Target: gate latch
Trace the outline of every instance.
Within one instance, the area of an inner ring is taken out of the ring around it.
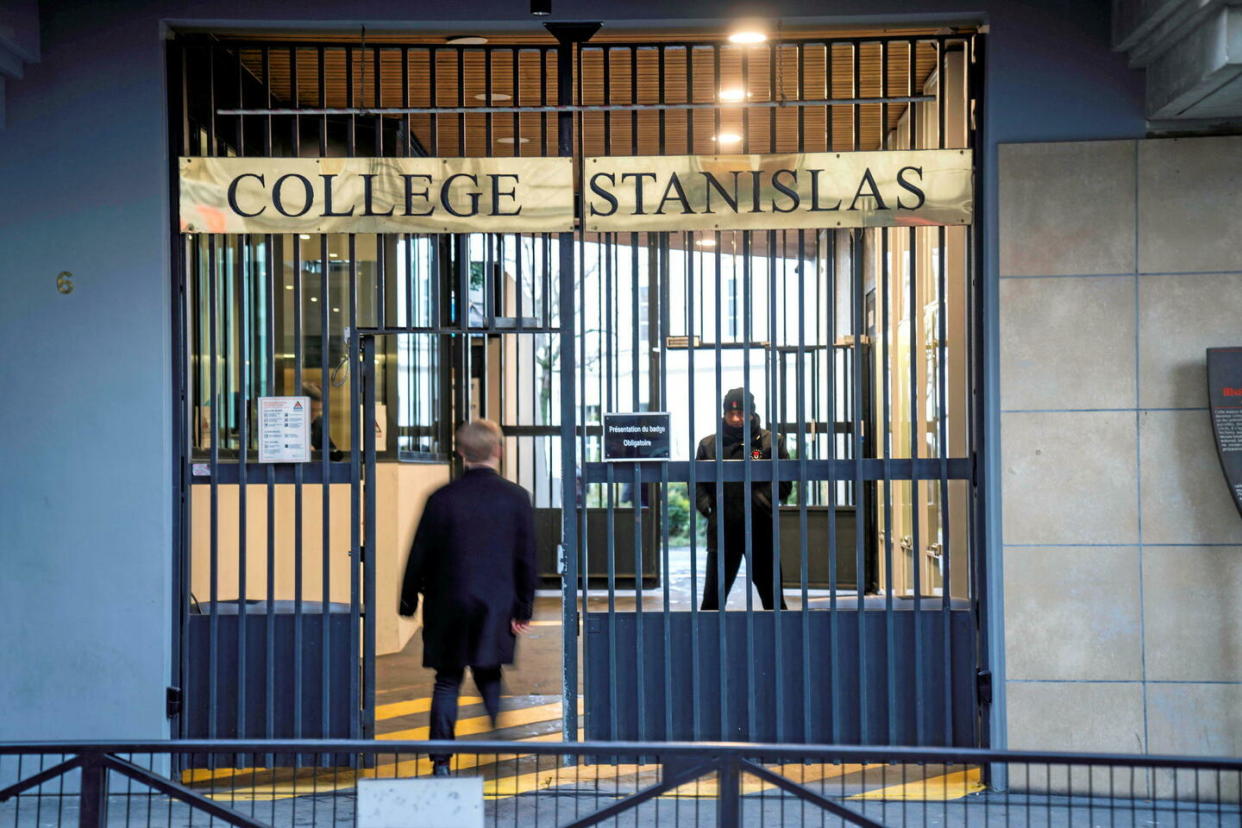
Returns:
[[[985,670],[977,672],[976,682],[977,688],[977,696],[980,703],[987,704],[991,704],[993,699],[993,693],[992,672]]]
[[[166,689],[166,717],[171,718],[176,717],[182,712],[183,704],[183,692],[180,687],[168,686]]]

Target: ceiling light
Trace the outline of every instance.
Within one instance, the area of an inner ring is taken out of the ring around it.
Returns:
[[[453,35],[446,38],[446,43],[453,45],[482,45],[488,42],[487,38],[479,35]]]
[[[735,133],[721,133],[714,138],[720,145],[729,145],[738,143],[742,141],[742,137]]]
[[[332,310],[333,312],[338,313],[340,312],[340,308],[339,307],[336,307],[332,308]]]
[[[737,44],[756,44],[765,42],[768,38],[763,32],[752,30],[744,30],[731,33],[728,37],[729,42]]]
[[[739,87],[731,87],[733,88],[721,89],[718,95],[719,99],[723,101],[740,101],[750,96],[746,91]]]
[[[330,258],[337,258],[339,254],[335,253],[329,253]]]
[[[286,285],[285,288],[287,291],[291,291],[295,288],[291,285]]]
[[[310,234],[300,234],[300,238],[303,240],[308,240],[312,237],[311,236]]]
[[[514,144],[516,140],[512,137],[501,137],[496,139],[496,142],[502,144]],[[530,142],[529,138],[522,137],[517,139],[517,143],[525,144]]]
[[[698,246],[708,248],[715,247],[716,243],[715,238],[700,238],[694,243]]]
[[[509,94],[498,92],[492,92],[489,100],[493,102],[510,100],[512,98]],[[484,101],[488,101],[488,95],[485,93],[480,93],[473,96],[475,100]]]
[[[310,297],[310,299],[311,302],[318,302],[318,301],[317,297],[313,297],[314,296]]]

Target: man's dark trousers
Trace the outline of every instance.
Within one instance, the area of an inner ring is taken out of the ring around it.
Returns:
[[[464,669],[452,670],[437,670],[430,713],[430,739],[435,740],[454,740],[458,711],[459,696],[464,677]],[[501,684],[501,666],[488,667],[472,667],[471,672],[484,703],[485,708],[494,725],[499,712]],[[431,755],[433,761],[446,762],[450,759],[448,754]]]
[[[752,514],[751,551],[749,571],[751,580],[759,592],[763,608],[769,610],[773,608],[773,575],[774,551],[771,536],[771,515],[757,508]],[[730,521],[726,519],[725,531],[724,592],[726,602],[745,554],[746,533],[743,520]],[[702,610],[716,610],[720,608],[718,581],[719,576],[718,543],[709,543],[704,580]],[[713,517],[709,522],[709,539],[714,541],[715,521]],[[781,598],[781,608],[785,610],[786,606],[782,593]]]

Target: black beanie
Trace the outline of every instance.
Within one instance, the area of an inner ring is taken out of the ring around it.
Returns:
[[[745,416],[753,415],[755,410],[755,402],[753,394],[745,391],[741,388],[736,388],[728,391],[723,400],[723,412],[727,413],[732,410],[742,410]],[[743,409],[743,400],[745,400],[745,408]]]

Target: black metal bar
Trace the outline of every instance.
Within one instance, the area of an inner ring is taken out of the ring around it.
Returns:
[[[797,319],[797,346],[795,374],[797,448],[799,464],[796,493],[799,513],[799,550],[800,614],[802,638],[801,656],[803,740],[809,743],[813,738],[812,706],[813,666],[811,655],[810,638],[808,522],[807,502],[809,490],[807,479],[806,399],[804,378],[806,363],[806,308],[800,305],[796,307]],[[805,273],[806,264],[805,233],[798,230],[797,296],[807,297]],[[799,46],[799,97],[803,89],[803,52]],[[802,120],[800,116],[799,123],[799,149],[803,149]],[[814,309],[818,313],[819,298],[817,293]],[[812,398],[816,399],[816,389],[812,387]],[[813,371],[812,376],[817,377],[819,371]]]
[[[639,805],[696,779],[710,772],[713,768],[710,763],[696,766],[673,775],[666,775],[660,782],[629,795],[619,801],[596,812],[587,817],[579,819],[567,824],[564,828],[584,828],[588,826],[597,825],[624,812],[635,809]]]
[[[687,497],[689,502],[690,578],[691,648],[691,662],[689,679],[691,688],[691,698],[697,701],[700,691],[700,660],[697,541],[700,516],[697,506],[697,463],[688,466]],[[695,264],[697,258],[693,232],[686,232],[686,334],[689,342],[695,340]],[[697,455],[697,449],[694,432],[696,391],[694,350],[687,353],[687,375],[689,391],[687,428],[689,449]],[[702,737],[701,705],[694,703],[692,733],[694,740]],[[688,68],[692,66],[692,55],[687,55]],[[688,82],[688,91],[693,94],[693,83]],[[669,480],[667,467],[663,479]],[[689,119],[692,130],[693,119]]]
[[[108,823],[108,769],[100,757],[82,758],[79,798],[79,828],[104,828]]]
[[[172,347],[171,373],[175,397],[172,402],[172,418],[175,455],[172,473],[173,508],[173,534],[177,549],[172,561],[172,630],[170,662],[173,666],[172,685],[185,689],[189,673],[189,658],[187,646],[192,538],[190,495],[185,469],[193,450],[193,429],[189,422],[194,409],[190,393],[191,351],[187,284],[194,274],[196,241],[180,234],[177,201],[177,154],[190,155],[189,103],[186,48],[178,40],[169,44],[167,67],[169,79],[169,111],[177,116],[170,120],[169,207],[170,248],[173,252],[171,317]],[[186,716],[178,715],[172,725],[171,734],[184,735]]]
[[[718,810],[717,828],[741,828],[741,805],[739,759],[735,756],[723,755],[717,758]],[[722,594],[722,611],[724,597]]]
[[[356,236],[350,233],[348,240],[350,256],[348,293],[349,334],[350,451],[349,474],[351,519],[350,524],[350,630],[348,660],[351,721],[350,732],[352,737],[368,736],[373,733],[374,721],[365,717],[359,678],[362,613],[361,596],[361,567],[363,554],[361,484],[365,460],[362,454],[362,445],[358,437],[362,421],[363,384],[370,381],[362,357],[360,337],[357,332],[357,273]]]
[[[840,653],[839,626],[837,622],[837,577],[838,557],[836,523],[836,508],[839,490],[838,479],[846,475],[828,474],[828,559],[830,648],[832,711],[832,742],[839,743],[842,739],[842,721]],[[828,344],[835,344],[836,338],[837,289],[836,264],[838,233],[830,232],[828,239],[827,296]],[[828,417],[833,420],[837,419],[838,399],[837,353],[834,349],[827,354]],[[828,464],[837,464],[837,439],[834,433],[828,438]],[[831,67],[831,55],[827,65]]]
[[[937,412],[938,428],[937,451],[940,468],[938,477],[940,493],[939,504],[941,520],[941,613],[943,629],[942,669],[945,676],[952,675],[952,644],[949,632],[949,610],[951,599],[951,546],[950,523],[951,508],[947,470],[948,454],[946,412],[947,340],[945,299],[947,264],[947,235],[944,227],[939,227],[940,254],[937,287],[938,319],[937,374],[938,389]],[[946,689],[944,693],[944,744],[953,744],[953,694]]]
[[[577,512],[577,463],[573,429],[574,423],[573,408],[576,392],[574,370],[574,340],[576,327],[574,238],[572,233],[561,233],[559,237],[560,340],[561,412],[562,535],[562,546],[567,552],[567,564],[565,597],[570,598],[575,580],[576,551],[579,542]],[[578,629],[576,607],[572,600],[565,600],[562,607],[564,668],[562,711],[563,719],[563,737],[568,741],[576,741],[578,732],[577,685],[578,660],[576,642]],[[576,45],[582,43],[562,36],[558,50],[558,101],[572,100]],[[566,158],[573,155],[573,119],[568,114],[558,117],[558,154]]]
[[[361,344],[364,379],[363,423],[362,431],[365,463],[364,517],[365,525],[364,555],[362,562],[362,605],[364,609],[361,710],[364,735],[373,735],[376,686],[375,681],[376,616],[378,611],[376,604],[376,552],[378,534],[376,522],[377,512],[377,478],[375,429],[371,426],[375,421],[375,398],[378,384],[375,364],[376,342],[374,337],[362,337]]]
[[[268,349],[266,396],[276,395],[276,381],[275,348],[276,334],[276,269],[274,265],[276,236],[269,234],[265,238],[265,271],[266,301],[269,312],[266,316]],[[266,535],[265,539],[266,587],[267,607],[273,607],[275,600],[275,568],[276,546],[275,533],[276,513],[275,464],[266,464]],[[273,738],[275,733],[275,621],[272,612],[264,614],[265,689],[264,698],[264,735],[268,738]],[[270,144],[271,134],[269,129],[265,148],[270,157],[271,148]]]
[[[876,828],[883,828],[883,823],[873,821],[818,794],[807,788],[770,771],[766,767],[746,759],[739,759],[739,765],[747,772],[803,800],[811,803],[851,824]]]
[[[69,772],[83,764],[82,756],[76,756],[52,766],[0,790],[0,802],[4,802],[27,791],[40,786],[50,780]],[[46,751],[34,751],[43,754]],[[19,767],[18,776],[21,773]]]
[[[742,427],[743,505],[743,551],[747,569],[747,580],[745,584],[746,639],[745,660],[747,667],[747,736],[753,739],[758,729],[757,688],[757,646],[754,615],[754,596],[755,566],[753,536],[754,527],[753,484],[754,465],[751,450],[754,438],[752,418],[746,409],[751,393],[751,354],[749,350],[743,350],[743,410],[745,414]],[[743,315],[743,337],[746,342],[753,342],[753,315],[750,311],[753,306],[753,277],[752,232],[742,231],[743,303],[735,309]],[[749,90],[748,53],[743,52],[743,89]],[[743,111],[743,147],[749,146],[749,125],[747,114]],[[728,595],[721,593],[721,611],[725,610]],[[725,538],[721,537],[723,552]]]
[[[249,396],[251,356],[249,347],[251,331],[247,258],[250,248],[249,235],[243,235],[240,240],[236,260],[241,305],[240,366],[240,403],[238,407],[239,424],[238,503],[238,589],[239,611],[237,640],[238,656],[236,732],[240,738],[246,738],[247,678],[248,570],[247,545],[248,523],[248,478],[249,432],[248,428],[250,413]]]
[[[221,805],[181,785],[174,783],[130,762],[113,755],[105,755],[98,758],[98,771],[105,781],[108,770],[119,773],[161,792],[172,798],[183,802],[194,808],[222,821],[240,828],[265,828],[263,824]],[[84,765],[83,770],[84,780],[89,768],[95,770],[89,765]],[[106,785],[103,791],[106,803]],[[106,825],[106,819],[98,824]]]
[[[219,623],[217,615],[219,574],[219,489],[213,473],[210,494],[209,597],[210,601],[209,646],[208,735],[214,737],[218,731],[217,711],[219,692]],[[216,238],[208,238],[208,337],[211,440],[210,445],[210,469],[218,469],[220,432],[219,421],[220,402],[218,391],[218,351],[217,346],[218,306]]]
[[[974,595],[977,606],[978,653],[981,669],[999,675],[992,662],[991,643],[995,633],[988,622],[991,613],[992,595],[989,585],[993,559],[989,557],[987,525],[987,489],[988,468],[983,458],[987,457],[986,349],[984,345],[986,318],[986,281],[981,275],[984,258],[984,236],[972,223],[967,247],[970,257],[967,273],[970,331],[967,340],[971,349],[970,368],[974,379],[971,390],[971,411],[972,415],[971,446],[976,472],[971,484],[973,507],[970,560],[975,563],[976,583]],[[973,122],[968,123],[968,145],[974,158],[975,214],[985,216],[982,171],[979,153],[983,145],[986,39],[982,34],[971,37],[972,57],[968,81],[969,93],[967,103]],[[980,745],[987,746],[992,743],[992,699],[983,699],[980,703]],[[1007,768],[998,765],[989,782],[1002,787],[1007,784]]]
[[[775,705],[770,709],[776,720],[776,741],[785,741],[785,683],[783,625],[784,594],[780,521],[782,499],[780,495],[781,481],[779,459],[784,437],[779,431],[777,401],[780,394],[777,343],[786,339],[777,331],[777,262],[784,259],[784,249],[777,246],[778,234],[774,229],[767,232],[768,288],[768,306],[767,335],[769,344],[764,365],[766,405],[770,435],[770,460],[773,478],[769,487],[771,508],[768,530],[771,544],[770,585],[773,604],[773,640],[775,675]],[[775,143],[775,115],[771,123],[774,138],[769,148],[773,150]]]
[[[888,739],[890,745],[899,742],[898,730],[897,650],[893,611],[894,592],[893,517],[892,477],[890,470],[892,454],[892,426],[891,413],[892,391],[892,343],[895,338],[889,328],[891,279],[889,229],[882,228],[874,231],[881,236],[881,264],[877,277],[880,283],[880,324],[877,339],[882,345],[882,356],[876,356],[880,363],[879,380],[881,384],[882,453],[885,472],[882,487],[884,524],[883,528],[885,615],[885,651]],[[887,55],[885,54],[884,79],[887,84]],[[887,115],[883,122],[887,128]]]
[[[716,573],[705,573],[705,585],[707,577],[716,577],[717,613],[725,612],[727,600],[725,585],[725,547],[724,498],[723,426],[718,424],[714,437],[714,458],[711,464],[715,490],[714,510],[715,528],[714,540]],[[720,416],[720,406],[723,399],[721,349],[722,334],[721,283],[721,234],[719,230],[714,232],[715,286],[714,295],[715,315],[714,339],[716,344],[714,365],[715,391],[714,403]],[[727,667],[728,651],[728,626],[724,615],[717,615],[719,644],[718,655],[718,684],[720,695],[720,734],[730,736],[729,716],[732,700],[730,693]],[[718,48],[714,51],[716,84],[718,89],[720,53]],[[719,134],[719,113],[717,113],[716,134]],[[708,560],[714,557],[709,553]]]
[[[320,45],[321,40],[268,40],[246,37],[234,38],[221,34],[212,36],[214,40],[222,44],[250,48],[299,46],[305,49]],[[659,46],[671,49],[683,49],[725,46],[720,37],[704,37],[699,39],[689,38],[678,38],[660,41]],[[772,39],[778,46],[805,45],[821,45],[842,42],[839,38],[813,36],[809,37],[784,37]],[[908,40],[910,35],[893,35],[874,34],[857,36],[847,41],[868,44]],[[619,42],[608,42],[606,46],[641,46],[649,49],[654,45],[650,42]],[[403,41],[385,41],[385,46],[400,46]],[[502,49],[513,48],[507,45],[489,46],[484,48]],[[408,40],[410,46],[426,46],[426,44]],[[523,48],[556,48],[540,44]],[[590,49],[602,48],[602,44],[589,44]],[[452,46],[455,52],[461,46]],[[475,50],[481,51],[480,47],[471,47]]]
[[[851,299],[853,347],[851,351],[852,363],[852,405],[851,418],[855,424],[851,454],[855,464],[853,502],[855,513],[855,567],[856,605],[860,615],[864,607],[865,564],[864,531],[866,508],[866,494],[861,469],[864,448],[862,428],[863,424],[864,371],[865,367],[862,357],[864,339],[865,301],[864,285],[865,263],[864,233],[855,229],[851,234]],[[869,699],[867,691],[868,655],[864,624],[858,625],[858,685],[860,742],[869,743]],[[856,71],[858,58],[856,46],[855,51]],[[853,82],[858,83],[857,70]],[[858,116],[856,112],[855,125],[857,130]],[[855,145],[859,136],[855,131]]]

